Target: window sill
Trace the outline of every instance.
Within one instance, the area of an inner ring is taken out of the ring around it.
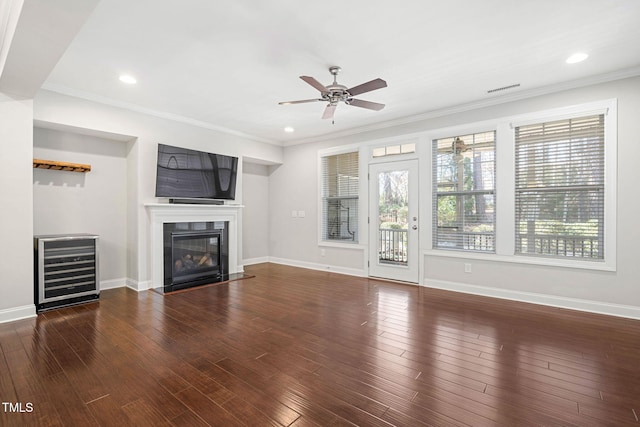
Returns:
[[[334,241],[320,241],[318,244],[319,247],[330,247],[348,249],[364,250],[367,249],[367,246],[359,243],[351,243]]]
[[[423,256],[429,256],[479,260],[495,262],[511,263],[544,266],[578,269],[615,272],[616,270],[615,264],[610,261],[588,261],[574,260],[554,259],[538,257],[493,254],[450,250],[437,250],[431,249],[423,251]]]

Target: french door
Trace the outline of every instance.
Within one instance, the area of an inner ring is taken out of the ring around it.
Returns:
[[[370,249],[369,258],[369,276],[418,283],[419,279],[419,221],[418,208],[419,204],[418,177],[418,160],[406,160],[402,161],[373,164],[369,165],[369,245]]]

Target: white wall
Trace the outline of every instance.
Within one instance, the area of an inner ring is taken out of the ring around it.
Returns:
[[[3,226],[0,248],[0,322],[31,316],[35,315],[33,269],[32,163],[33,104],[31,100],[23,100],[15,99],[0,93],[0,165],[0,222]]]
[[[282,163],[282,147],[240,137],[236,135],[163,118],[43,90],[39,92],[34,100],[34,117],[37,121],[52,125],[109,133],[128,137],[131,141],[127,147],[127,168],[129,179],[127,192],[128,256],[128,285],[135,289],[142,290],[149,286],[151,277],[150,240],[150,225],[145,203],[156,203],[161,201],[154,197],[157,150],[157,143],[186,147],[199,150],[242,157],[247,156],[253,159],[273,164]],[[240,165],[237,186],[238,199],[234,202],[242,205],[243,183],[242,164]]]
[[[364,247],[357,245],[345,245],[341,248],[326,248],[324,257],[318,244],[318,223],[320,216],[318,201],[318,149],[337,144],[336,140],[324,143],[296,145],[285,149],[283,164],[274,169],[269,182],[270,206],[270,232],[269,253],[272,260],[280,263],[291,264],[317,269],[356,274],[362,271]],[[305,211],[305,217],[292,217],[292,211]]]
[[[640,155],[640,121],[636,118],[640,107],[640,78],[636,77],[433,118],[370,132],[282,149],[278,147],[207,129],[44,91],[40,92],[33,102],[0,98],[0,115],[3,119],[0,143],[2,159],[11,159],[0,172],[5,184],[1,185],[2,219],[11,226],[3,240],[10,244],[0,249],[0,270],[4,274],[0,286],[0,318],[14,318],[33,312],[31,239],[33,234],[32,202],[32,118],[42,122],[127,136],[131,140],[126,147],[127,192],[127,274],[130,286],[141,290],[150,277],[149,245],[149,225],[144,203],[157,201],[153,196],[156,143],[164,143],[252,158],[279,165],[268,168],[268,236],[260,236],[259,243],[243,252],[243,257],[262,258],[264,238],[268,241],[268,258],[273,261],[356,274],[366,274],[366,248],[357,246],[346,248],[324,247],[324,256],[317,243],[318,215],[317,153],[319,149],[348,144],[358,144],[386,137],[391,137],[583,103],[618,98],[618,149],[617,268],[615,272],[592,271],[473,260],[473,274],[462,274],[464,258],[424,256],[424,282],[429,285],[617,314],[640,317],[640,293],[636,284],[640,271],[640,254],[636,243],[640,238],[640,231],[636,223],[640,202],[636,196],[638,177],[636,163]],[[239,195],[245,179],[250,183],[246,194],[255,197],[265,186],[264,169],[256,175],[255,171],[240,176]],[[253,220],[260,216],[253,205],[247,217]],[[291,216],[293,210],[306,212],[304,218]],[[19,256],[7,262],[17,249]]]
[[[101,288],[105,288],[125,285],[127,274],[127,147],[126,142],[109,140],[99,137],[39,128],[34,128],[34,157],[40,159],[90,164],[92,170],[86,173],[41,169],[33,169],[34,231],[35,235],[48,234],[90,233],[99,235],[100,273]]]
[[[317,235],[318,208],[317,179],[318,149],[349,144],[362,144],[379,139],[456,126],[527,113],[616,98],[618,102],[617,217],[617,271],[612,272],[518,264],[493,261],[425,255],[423,282],[428,286],[436,286],[464,291],[640,318],[640,285],[637,279],[640,275],[640,229],[637,225],[637,216],[640,211],[640,200],[637,189],[639,175],[636,164],[640,154],[640,121],[637,116],[640,109],[640,76],[536,97],[462,112],[355,135],[348,135],[330,140],[285,148],[284,164],[272,173],[270,184],[272,199],[270,209],[271,257],[298,265],[358,272],[366,275],[366,250],[325,247],[325,257],[320,254]],[[305,227],[298,227],[299,222],[289,217],[289,210],[303,207],[308,212]],[[464,273],[464,262],[473,263],[473,274]],[[430,165],[423,162],[419,167],[429,176]],[[420,193],[430,197],[428,190],[423,188]]]
[[[267,261],[269,254],[269,206],[270,202],[269,191],[269,166],[254,163],[244,162],[243,167],[243,230],[242,259],[244,265]]]

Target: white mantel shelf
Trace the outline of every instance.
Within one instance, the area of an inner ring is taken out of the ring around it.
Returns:
[[[154,209],[158,208],[160,209],[165,208],[173,210],[176,209],[180,210],[191,209],[200,209],[204,210],[217,209],[236,209],[245,207],[242,205],[225,204],[221,205],[209,204],[201,204],[165,203],[145,203],[144,206],[149,209]]]
[[[151,231],[150,236],[151,270],[152,288],[162,289],[164,280],[163,265],[164,260],[163,251],[163,223],[192,222],[209,222],[224,221],[228,222],[229,252],[229,274],[243,273],[243,267],[239,263],[239,257],[241,245],[241,235],[242,205],[221,205],[187,204],[151,203],[144,204],[149,216]]]

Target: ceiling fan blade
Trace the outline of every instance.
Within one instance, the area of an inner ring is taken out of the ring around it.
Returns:
[[[368,109],[378,111],[382,110],[385,106],[385,104],[376,103],[374,102],[356,99],[351,99],[348,103],[348,105],[350,105]]]
[[[336,106],[336,105],[329,104],[325,109],[323,114],[322,119],[329,119],[333,118],[335,112]]]
[[[315,88],[322,93],[324,93],[328,92],[327,88],[316,80],[315,78],[308,76],[300,76],[301,79],[307,83]]]
[[[307,99],[305,100],[289,101],[279,102],[279,105],[286,105],[299,104],[313,102],[322,101],[322,99]]]
[[[354,87],[347,90],[348,93],[352,96],[354,96],[371,91],[387,87],[387,82],[379,78],[378,78]]]

